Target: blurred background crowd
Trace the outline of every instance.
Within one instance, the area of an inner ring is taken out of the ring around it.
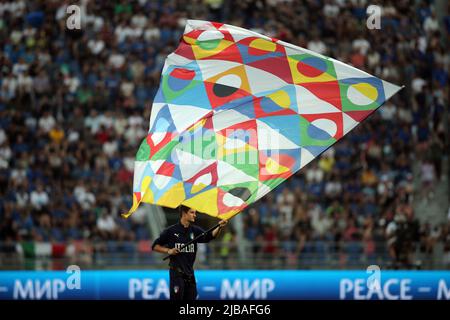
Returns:
[[[335,266],[348,267],[387,262],[392,268],[435,267],[430,263],[437,254],[442,267],[450,268],[450,232],[448,196],[448,132],[450,16],[447,1],[285,0],[230,0],[164,1],[160,0],[116,1],[44,1],[0,0],[0,252],[31,257],[45,253],[54,257],[85,255],[94,266],[97,252],[138,252],[148,257],[153,236],[144,212],[126,220],[119,216],[130,208],[134,159],[140,142],[147,132],[153,97],[158,89],[160,74],[166,56],[175,49],[188,18],[218,21],[244,27],[335,58],[405,88],[332,148],[285,183],[241,214],[239,220],[225,233],[217,250],[207,248],[229,263],[245,243],[249,261],[263,261],[269,268],[274,260],[292,268],[331,265],[327,257],[334,257]],[[66,7],[75,3],[81,7],[82,27],[79,31],[68,30]],[[371,3],[381,7],[381,29],[368,30],[366,9]],[[169,223],[178,217],[168,213]],[[209,252],[205,252],[203,262],[207,264]]]

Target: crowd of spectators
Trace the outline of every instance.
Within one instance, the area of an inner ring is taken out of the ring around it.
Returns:
[[[418,244],[425,253],[432,249],[434,241],[444,240],[450,253],[449,225],[437,228],[418,222],[413,202],[417,192],[414,182],[413,165],[418,162],[422,196],[432,200],[435,183],[447,177],[441,166],[442,155],[448,147],[445,137],[449,93],[448,89],[450,16],[447,11],[439,22],[434,1],[378,1],[381,11],[381,29],[367,29],[366,24],[368,1],[318,0],[242,0],[168,1],[156,0],[80,1],[82,20],[81,30],[69,30],[66,25],[68,1],[51,1],[0,0],[0,241],[69,242],[75,240],[107,240],[128,241],[151,240],[143,218],[120,219],[119,214],[130,208],[134,158],[140,142],[147,132],[153,97],[158,89],[160,74],[165,58],[176,46],[187,18],[219,21],[248,28],[338,59],[405,88],[342,140],[280,187],[244,212],[245,238],[254,244],[254,253],[277,255],[295,263],[308,252],[341,252],[345,258],[357,254],[375,262],[378,250],[385,250],[395,263],[413,264],[410,254]],[[363,244],[354,248],[351,243]]]

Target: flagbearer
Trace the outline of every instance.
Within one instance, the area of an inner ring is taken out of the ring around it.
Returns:
[[[170,279],[170,300],[195,300],[197,296],[196,282],[193,267],[195,261],[197,248],[197,243],[207,243],[216,238],[219,234],[221,230],[228,222],[226,219],[219,222],[220,226],[212,231],[199,238],[200,239],[184,248],[180,252],[179,248],[204,232],[202,228],[194,225],[196,214],[196,210],[190,208],[185,206],[179,206],[180,216],[180,222],[169,227],[163,231],[159,237],[154,242],[152,246],[153,251],[170,255],[169,271]]]

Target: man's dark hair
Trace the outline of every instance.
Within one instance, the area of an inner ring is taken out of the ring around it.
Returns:
[[[187,213],[191,208],[188,207],[183,205],[180,205],[178,209],[179,209],[179,213],[180,217],[181,217],[183,213]]]

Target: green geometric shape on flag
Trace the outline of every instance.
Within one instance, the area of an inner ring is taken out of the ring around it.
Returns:
[[[196,45],[198,45],[201,49],[206,50],[212,50],[216,48],[220,43],[223,40],[221,39],[210,39],[212,40],[200,41],[196,40]]]
[[[368,111],[377,109],[380,105],[380,103],[376,101],[376,100],[371,103],[365,105],[361,105],[355,104],[349,99],[348,95],[348,91],[352,84],[345,83],[341,81],[339,81],[339,85],[341,98],[342,107],[342,111],[346,112],[349,111]]]
[[[247,203],[251,203],[256,198],[257,194],[258,185],[258,181],[252,181],[248,182],[249,181],[230,185],[221,185],[220,187],[223,191],[227,192],[233,189],[238,188],[248,188],[251,193],[250,197],[244,201]]]
[[[145,137],[142,142],[136,155],[136,160],[139,161],[144,161],[149,159],[150,153],[150,147],[147,142],[147,140]]]
[[[162,91],[164,95],[166,102],[169,103],[173,101],[176,98],[181,96],[187,92],[200,85],[204,83],[203,82],[198,80],[192,80],[187,86],[180,90],[176,91],[175,91],[170,88],[168,83],[170,75],[163,75],[162,78]]]
[[[201,130],[201,131],[189,136],[192,139],[184,139],[178,146],[179,150],[192,154],[200,158],[207,160],[216,159],[217,153],[217,143],[214,131],[206,130]]]
[[[178,141],[170,141],[162,148],[154,154],[151,158],[151,160],[166,160],[170,158],[171,153],[176,146],[178,145]]]
[[[270,179],[262,181],[259,182],[261,183],[268,187],[271,191],[277,187],[280,184],[286,180],[285,178],[273,178],[275,179]]]
[[[312,146],[329,146],[338,140],[332,137],[328,139],[324,140],[315,139],[311,137],[308,133],[308,128],[311,124],[311,123],[300,115],[300,145],[301,147]]]
[[[259,163],[258,154],[257,150],[251,150],[247,152],[240,152],[226,155],[220,159],[218,159],[229,164],[248,175],[257,179],[258,179],[259,175]]]

